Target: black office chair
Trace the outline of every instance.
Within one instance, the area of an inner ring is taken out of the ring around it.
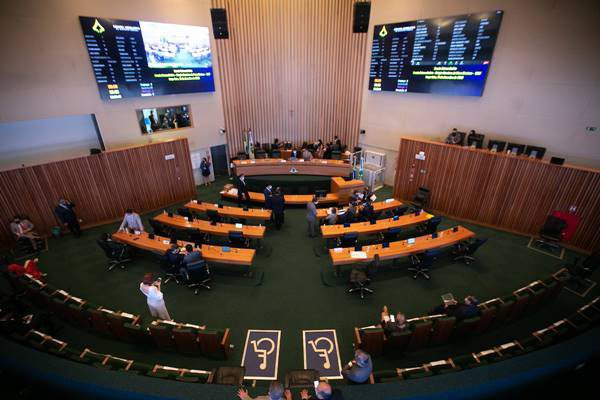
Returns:
[[[563,232],[566,227],[566,221],[560,218],[551,215],[547,217],[547,218],[542,228],[539,233],[540,238],[535,241],[535,243],[543,247],[547,247],[553,249],[560,249],[561,246],[559,244],[562,240]]]
[[[456,249],[456,257],[454,257],[454,261],[464,261],[468,265],[472,262],[476,261],[473,255],[483,244],[487,242],[488,238],[478,238],[473,241],[468,241],[457,244]]]
[[[201,245],[209,242],[209,234],[203,232],[199,230],[190,230],[188,233],[188,238],[186,241]]]
[[[416,229],[419,234],[426,235],[431,234],[437,231],[437,229],[442,220],[442,218],[438,216],[434,217],[433,217],[428,220],[424,224],[418,225]]]
[[[107,241],[98,239],[97,242],[109,260],[107,267],[109,271],[113,269],[118,266],[122,269],[125,269],[125,264],[132,261],[131,253],[129,247],[126,245],[118,243],[111,241]]]
[[[172,260],[167,256],[162,256],[160,263],[160,268],[164,271],[164,276],[163,283],[166,284],[174,280],[176,284],[180,284],[181,281],[187,281],[187,273],[183,267],[183,256],[181,253],[177,258],[177,260]]]
[[[181,216],[191,218],[193,219],[193,215],[188,208],[178,208],[177,210],[177,214]]]
[[[262,144],[262,148],[266,153],[270,153],[271,149],[271,144],[269,143],[264,143]]]
[[[193,288],[195,296],[199,293],[200,287],[211,291],[211,287],[209,284],[212,280],[210,272],[208,265],[205,260],[199,260],[199,261],[186,265],[187,274],[187,278],[188,288]]]
[[[413,278],[415,279],[420,276],[422,276],[429,280],[430,278],[429,272],[433,265],[439,253],[439,250],[428,250],[423,253],[415,255],[411,255],[410,257],[413,267],[408,268],[408,270],[414,272]]]
[[[579,258],[575,258],[573,263],[565,266],[569,273],[569,280],[566,285],[566,288],[574,292],[583,296],[588,293],[589,290],[597,284],[590,279],[591,276],[598,267],[600,263],[600,251],[596,251],[591,254],[579,265]]]
[[[249,239],[244,237],[243,232],[235,231],[229,231],[228,236],[228,241],[231,246],[235,247],[239,247],[248,248],[249,246]]]
[[[206,211],[206,214],[210,221],[214,223],[218,223],[222,221],[222,217],[219,215],[218,211],[209,209],[209,210]]]
[[[401,207],[396,207],[390,210],[387,210],[386,213],[385,213],[387,217],[391,218],[395,216],[402,216],[408,211],[410,207],[408,206],[399,206]]]
[[[238,387],[242,385],[244,380],[245,372],[245,367],[231,366],[224,367],[219,367],[213,370],[210,378],[209,379],[208,383],[224,385],[229,385]]]
[[[413,199],[412,205],[416,208],[423,209],[427,206],[430,196],[430,190],[424,187],[419,187]]]
[[[273,150],[271,153],[271,158],[281,158],[281,151],[279,150]]]
[[[266,159],[267,157],[267,153],[263,150],[255,150],[255,158],[258,159]]]
[[[397,227],[392,227],[394,228],[389,228],[386,232],[381,233],[381,239],[386,242],[391,242],[397,240],[399,235],[401,232],[401,228]]]
[[[337,246],[340,247],[354,247],[357,245],[359,236],[357,232],[348,232],[350,233],[345,233],[345,234],[338,238],[338,241]]]
[[[170,236],[170,231],[163,226],[162,224],[157,221],[153,219],[149,219],[150,226],[152,227],[153,231],[154,234],[159,236],[168,237]]]
[[[285,388],[312,388],[314,381],[320,381],[320,375],[317,370],[309,369],[302,369],[300,370],[291,370],[286,372],[284,384],[285,384]]]
[[[240,160],[246,160],[248,157],[246,153],[244,152],[238,152],[237,154],[237,158]]]
[[[366,265],[358,265],[353,268],[350,275],[350,289],[348,289],[348,293],[359,293],[361,298],[364,299],[366,293],[372,294],[373,290],[367,287],[370,284],[373,273],[373,271],[378,270],[380,262],[377,256],[373,261]]]

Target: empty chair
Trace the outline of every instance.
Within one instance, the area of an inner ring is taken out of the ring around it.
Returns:
[[[87,308],[74,304],[69,304],[68,309],[71,315],[71,319],[75,322],[78,327],[88,330],[91,329],[91,317]]]
[[[245,367],[230,366],[225,367],[219,367],[213,370],[210,378],[208,383],[224,385],[229,385],[238,387],[242,385],[244,380],[245,372]]]
[[[424,187],[419,187],[414,197],[412,202],[413,206],[418,207],[416,208],[424,209],[427,205],[429,201],[430,195],[430,190]]]
[[[193,219],[193,215],[191,211],[189,209],[185,208],[178,208],[177,210],[177,214],[181,216],[186,217]]]
[[[164,283],[166,284],[172,280],[178,284],[182,281],[187,281],[187,276],[184,275],[185,271],[182,267],[182,262],[183,256],[177,258],[176,260],[167,256],[162,256],[160,263],[160,267],[164,273]]]
[[[210,209],[206,211],[207,216],[211,222],[216,223],[218,223],[222,221],[222,219],[217,210],[212,210]]]
[[[208,265],[205,260],[199,260],[199,261],[189,264],[186,266],[188,277],[188,287],[194,289],[194,294],[198,295],[200,288],[203,288],[209,290],[212,288],[209,284],[212,280],[210,272]]]
[[[128,321],[123,317],[119,315],[115,314],[107,314],[106,318],[109,328],[109,329],[113,336],[120,340],[126,341],[128,342],[132,342],[132,340],[129,336],[129,331],[124,328],[124,324]]]
[[[231,246],[235,247],[239,247],[248,248],[249,246],[249,239],[245,238],[243,234],[243,232],[237,231],[229,231],[228,236],[228,241]]]
[[[575,258],[572,264],[565,266],[569,273],[569,279],[567,283],[567,288],[572,291],[581,295],[581,296],[585,296],[589,291],[592,288],[596,285],[596,282],[590,279],[591,275],[597,268],[600,263],[600,251],[596,251],[591,254],[579,265],[579,258]]]
[[[453,259],[456,261],[464,261],[467,265],[475,261],[474,254],[483,244],[487,242],[488,238],[478,238],[473,241],[464,243],[460,243],[456,248],[456,257]]]
[[[89,312],[91,319],[91,324],[93,329],[97,332],[106,335],[112,335],[108,325],[108,321],[106,320],[105,313],[100,310],[96,309],[90,309]]]
[[[338,247],[354,247],[357,245],[359,236],[357,232],[349,232],[342,235],[342,236],[338,238],[338,244],[337,242]]]
[[[443,317],[436,320],[432,330],[429,342],[429,345],[439,345],[447,342],[452,334],[454,328],[456,323],[456,317]]]
[[[411,260],[413,267],[408,268],[408,270],[414,272],[413,278],[415,279],[420,276],[430,279],[429,271],[435,261],[437,256],[440,252],[437,250],[428,250],[423,253],[416,255],[412,255]]]
[[[538,310],[542,303],[542,302],[547,294],[547,290],[544,285],[540,282],[539,284],[532,287],[530,287],[531,297],[526,309],[525,313],[532,313]]]
[[[411,339],[412,335],[412,331],[408,329],[399,332],[395,331],[389,334],[384,340],[384,353],[393,356],[399,356],[404,352],[408,345]]]
[[[267,153],[263,150],[262,149],[258,150],[255,150],[255,158],[258,159],[265,159],[267,157]]]
[[[197,330],[189,328],[173,328],[172,331],[173,338],[178,352],[185,354],[196,355],[199,353],[199,342],[197,332]]]
[[[398,369],[398,374],[404,379],[414,379],[432,376],[434,372],[428,371],[426,367],[423,366],[421,367]]]
[[[539,233],[540,238],[535,241],[535,243],[543,247],[548,247],[554,249],[559,249],[561,245],[557,244],[562,241],[563,232],[566,227],[566,221],[560,218],[551,215],[547,217],[547,218],[542,228]]]
[[[341,160],[341,152],[339,151],[332,151],[331,155],[331,159],[334,160]]]
[[[492,323],[492,327],[495,328],[500,326],[506,322],[510,313],[511,313],[512,309],[515,304],[514,299],[506,299],[499,303],[496,307],[497,309],[495,317]]]
[[[273,150],[271,153],[271,157],[274,158],[281,158],[281,151],[279,150]]]
[[[514,295],[515,303],[510,313],[507,318],[508,321],[512,321],[520,317],[524,312],[531,298],[531,296],[528,291],[522,290],[524,291],[516,291],[512,294]]]
[[[314,382],[320,380],[320,375],[317,370],[309,369],[300,369],[298,370],[291,370],[286,372],[285,377],[285,388],[312,388]]]
[[[370,284],[370,280],[367,274],[366,268],[363,266],[353,268],[350,275],[350,284],[352,288],[348,289],[348,293],[359,293],[361,298],[364,299],[365,293],[373,293],[373,290],[366,287]]]
[[[480,308],[480,317],[479,324],[474,328],[476,333],[480,334],[486,331],[490,327],[497,312],[497,307]]]
[[[407,346],[407,350],[410,351],[416,350],[424,347],[428,344],[432,326],[433,322],[430,320],[415,323],[412,328],[412,335],[410,340]]]
[[[171,350],[175,348],[175,343],[172,335],[171,328],[163,325],[152,323],[149,327],[150,334],[153,341],[156,346],[160,349],[167,350]]]
[[[368,353],[372,356],[381,355],[383,352],[383,345],[385,338],[384,330],[378,327],[376,328],[371,328],[361,329],[355,328],[355,342],[356,348],[360,348]]]
[[[157,221],[153,219],[149,219],[149,223],[152,228],[155,235],[162,236],[166,236],[166,237],[170,236],[170,234],[169,230],[165,228],[162,224]]]
[[[150,345],[152,341],[148,332],[144,327],[138,324],[126,323],[122,326],[127,332],[128,337],[130,338],[132,342],[141,345]]]
[[[201,353],[206,356],[227,359],[230,349],[230,332],[228,328],[223,331],[212,329],[205,329],[198,332]]]
[[[132,261],[129,250],[128,246],[112,241],[101,240],[97,240],[98,244],[104,252],[106,256],[109,260],[107,267],[109,271],[113,269],[117,266],[124,269],[126,263]]]
[[[438,216],[431,218],[425,222],[425,223],[418,226],[417,227],[417,231],[422,234],[425,235],[431,234],[437,231],[437,229],[442,220],[442,218]]]
[[[388,242],[397,241],[398,237],[401,232],[401,228],[397,227],[392,227],[394,228],[389,228],[387,231],[382,233],[381,238],[383,241]]]
[[[471,336],[476,333],[475,328],[479,325],[480,321],[480,317],[476,315],[476,317],[465,319],[457,323],[453,336],[454,340],[467,338]]]

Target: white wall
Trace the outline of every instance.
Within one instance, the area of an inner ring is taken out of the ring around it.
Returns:
[[[372,0],[369,36],[369,55],[366,60],[361,128],[366,130],[366,135],[361,135],[360,142],[363,147],[385,149],[387,154],[387,183],[393,182],[393,172],[400,136],[408,136],[442,140],[453,127],[466,131],[473,129],[486,134],[486,138],[509,139],[519,143],[539,145],[548,148],[547,157],[554,154],[566,157],[569,163],[600,167],[600,133],[585,132],[586,125],[600,127],[600,40],[598,24],[600,20],[600,0]],[[374,92],[367,90],[373,25],[463,14],[497,9],[505,10],[483,97],[444,96],[412,93]]]
[[[225,143],[225,137],[218,132],[223,125],[223,119],[218,71],[210,15],[210,0],[22,0],[5,0],[0,8],[0,46],[3,56],[0,68],[0,122],[9,122],[40,119],[71,115],[95,114],[107,149],[147,142],[151,137],[141,135],[135,109],[190,104],[194,128],[174,132],[151,135],[152,140],[182,136],[188,137],[191,150]],[[95,16],[108,18],[165,22],[210,27],[216,92],[116,100],[109,103],[101,101],[85,45],[78,16]]]
[[[52,118],[37,120],[0,123],[0,170],[14,169],[23,166],[27,166],[89,155],[90,148],[100,148],[95,127],[91,115]]]

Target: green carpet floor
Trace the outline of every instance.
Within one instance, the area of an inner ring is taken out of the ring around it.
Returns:
[[[189,288],[170,283],[163,288],[168,309],[175,320],[206,325],[217,328],[230,327],[235,348],[229,360],[220,361],[182,355],[119,342],[66,326],[61,331],[59,336],[74,345],[137,360],[181,367],[206,369],[221,365],[240,365],[247,329],[277,329],[283,331],[279,364],[279,376],[282,380],[286,370],[303,367],[302,329],[336,329],[342,361],[349,361],[353,352],[353,327],[377,323],[382,305],[386,304],[392,310],[401,310],[409,317],[420,316],[439,302],[441,293],[452,292],[457,299],[472,294],[482,300],[510,294],[514,290],[536,279],[543,279],[560,268],[562,261],[527,249],[528,238],[469,224],[465,226],[490,240],[477,253],[477,262],[468,266],[442,258],[431,272],[432,280],[414,279],[405,270],[405,261],[394,266],[386,262],[370,286],[376,292],[363,300],[346,292],[349,268],[344,268],[341,279],[334,277],[330,257],[314,255],[321,239],[309,239],[306,233],[305,212],[302,207],[286,210],[285,224],[281,231],[268,227],[264,243],[272,250],[270,256],[258,254],[252,267],[256,276],[250,279],[228,271],[226,266],[214,266],[215,280],[213,290],[200,292],[196,297]],[[145,321],[151,320],[144,298],[138,288],[142,275],[147,272],[159,272],[158,264],[149,256],[141,256],[124,270],[107,271],[104,254],[95,242],[102,232],[115,232],[118,223],[87,230],[82,238],[76,239],[69,235],[49,241],[49,250],[40,255],[40,268],[48,273],[47,281],[77,296],[112,309],[141,314]],[[566,315],[589,300],[590,294],[585,300],[563,290],[556,302],[508,326],[473,339],[411,353],[399,359],[374,358],[375,370],[414,365],[480,349],[526,335]],[[227,178],[219,178],[210,188],[198,187],[198,200],[217,202],[222,185],[228,182]],[[385,187],[376,193],[381,200],[391,195],[391,188]],[[457,222],[444,219],[440,228],[450,227]],[[565,260],[571,260],[576,254],[568,251]],[[156,214],[144,215],[144,221]],[[263,274],[262,283],[255,277]]]

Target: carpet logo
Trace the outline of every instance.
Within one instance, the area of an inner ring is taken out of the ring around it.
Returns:
[[[341,379],[341,365],[339,353],[339,349],[335,330],[330,329],[326,330],[311,330],[303,331],[304,369],[313,369],[319,371],[321,378],[336,379]]]
[[[246,368],[246,372],[245,379],[264,380],[276,380],[277,376],[281,331],[277,330],[248,330],[241,365]]]

